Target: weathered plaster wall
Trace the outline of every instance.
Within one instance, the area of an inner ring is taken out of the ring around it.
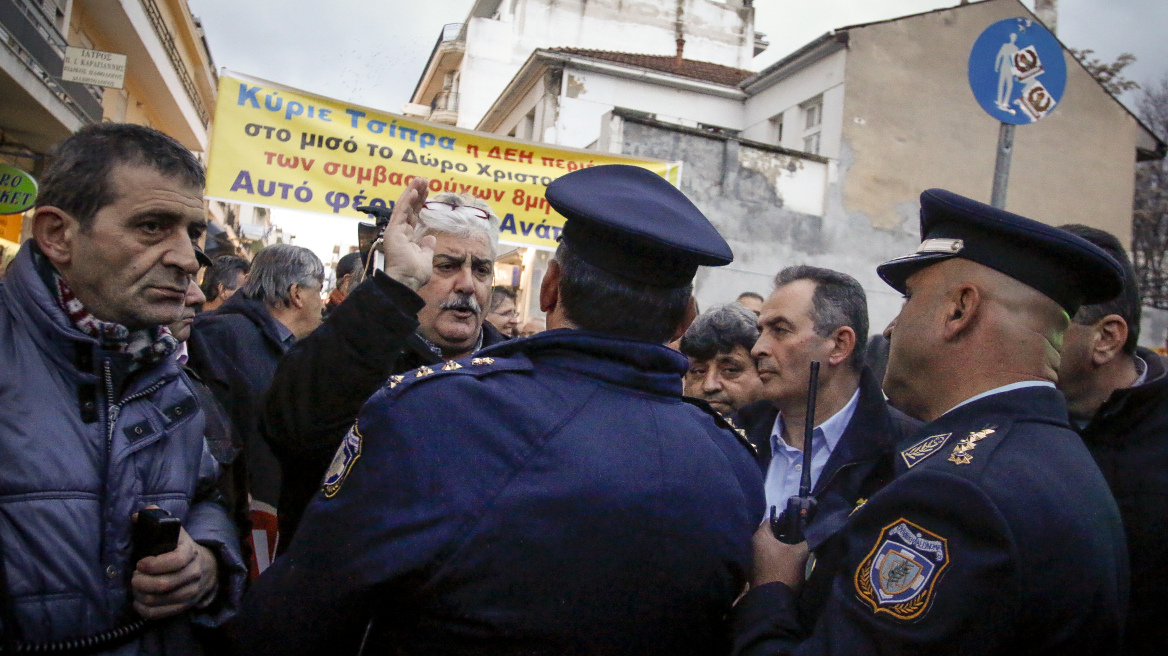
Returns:
[[[919,240],[910,232],[875,229],[863,216],[843,212],[836,183],[827,184],[823,217],[792,210],[766,174],[757,170],[765,159],[781,160],[790,156],[747,146],[733,140],[725,141],[626,120],[621,127],[624,154],[685,161],[681,189],[711,220],[735,252],[735,261],[727,267],[701,269],[695,282],[695,294],[702,309],[732,300],[743,290],[769,294],[772,277],[783,267],[799,264],[809,264],[843,271],[859,279],[868,294],[872,331],[881,331],[900,309],[900,296],[876,277],[875,266],[889,258],[913,251]],[[812,160],[801,160],[809,169],[812,165],[827,166]]]
[[[989,203],[999,124],[980,108],[968,87],[968,54],[979,33],[995,21],[1029,14],[1017,0],[990,1],[850,30],[846,73],[841,160],[851,159],[842,201],[846,210],[869,218],[873,225],[886,229],[913,228],[920,191],[939,186]],[[1067,53],[1068,86],[1058,108],[1038,123],[1017,127],[1006,209],[1052,224],[1081,223],[1111,231],[1127,243],[1130,237],[1136,123]]]

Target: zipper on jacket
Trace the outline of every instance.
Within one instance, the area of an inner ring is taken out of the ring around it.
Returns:
[[[147,396],[163,386],[167,381],[159,381],[142,391],[126,398],[122,399],[120,403],[115,402],[112,382],[112,372],[109,358],[104,358],[103,363],[103,376],[106,388],[107,408],[107,424],[105,474],[102,481],[101,508],[101,525],[99,541],[100,557],[103,564],[107,562],[105,555],[105,529],[107,525],[106,513],[109,488],[108,476],[112,465],[112,441],[116,422],[119,417],[122,407],[129,402]]]
[[[155,383],[149,387],[116,403],[114,401],[114,394],[112,386],[112,374],[108,357],[104,362],[104,376],[107,393],[107,419],[108,423],[107,438],[107,464],[112,455],[112,441],[115,424],[120,415],[121,408],[130,402],[148,396],[164,386],[167,381],[163,380]]]

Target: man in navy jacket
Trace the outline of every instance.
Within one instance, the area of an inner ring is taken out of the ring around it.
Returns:
[[[510,341],[467,357],[393,376],[370,400],[336,454],[288,552],[256,583],[241,621],[241,650],[251,654],[333,653],[360,640],[372,618],[366,650],[407,654],[709,654],[728,649],[727,615],[749,572],[752,534],[762,519],[762,479],[749,451],[713,410],[685,403],[681,395],[687,358],[663,346],[682,333],[698,264],[725,265],[733,255],[709,222],[677,189],[644,168],[604,165],[575,172],[549,185],[547,199],[568,220],[560,247],[543,280],[539,299],[553,329],[529,339]]]

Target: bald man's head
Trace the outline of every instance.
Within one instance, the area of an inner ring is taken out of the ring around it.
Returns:
[[[1028,380],[1056,380],[1062,336],[1070,321],[1062,307],[1042,293],[1012,278],[980,264],[958,257],[921,269],[907,279],[905,306],[889,328],[891,344],[884,389],[894,404],[911,415],[930,421],[970,396],[1010,383]]]

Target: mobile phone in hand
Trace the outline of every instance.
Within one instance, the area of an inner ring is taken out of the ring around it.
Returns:
[[[176,549],[182,520],[171,515],[168,511],[157,508],[141,509],[133,526],[132,539],[132,562],[136,564],[141,558],[168,553]]]

